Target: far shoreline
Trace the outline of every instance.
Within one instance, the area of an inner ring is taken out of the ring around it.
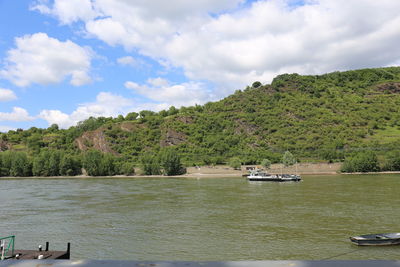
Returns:
[[[157,179],[166,178],[195,179],[235,178],[243,178],[249,172],[248,168],[260,168],[260,166],[252,165],[242,166],[241,170],[236,170],[225,165],[219,165],[217,166],[212,166],[190,167],[187,168],[187,173],[182,175],[169,176],[157,175],[135,175],[95,176],[82,175],[74,176],[46,176],[10,177],[0,177],[0,179],[79,179],[135,179],[152,178]],[[285,168],[280,164],[273,164],[268,172],[272,174],[289,173],[295,173],[306,176],[315,176],[319,175],[321,176],[344,175],[359,175],[400,174],[400,171],[365,172],[365,173],[358,172],[354,173],[341,173],[340,170],[341,163],[301,163],[296,166]]]

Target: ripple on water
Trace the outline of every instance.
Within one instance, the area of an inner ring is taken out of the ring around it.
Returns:
[[[398,223],[400,218],[400,199],[397,192],[400,185],[400,175],[382,176],[353,176],[305,177],[302,183],[250,183],[243,179],[86,179],[0,180],[0,219],[3,235],[17,234],[17,248],[33,248],[39,243],[51,240],[52,248],[64,249],[67,242],[72,242],[72,258],[154,260],[253,260],[322,259],[336,256],[335,259],[399,259],[400,247],[372,248],[359,248],[350,244],[348,237],[356,234],[400,231]]]

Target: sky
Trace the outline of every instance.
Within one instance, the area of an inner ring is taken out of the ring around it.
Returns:
[[[60,128],[67,128],[92,116],[114,117],[144,110],[159,111],[171,107],[189,106],[219,100],[257,81],[268,85],[276,75],[284,73],[316,74],[362,68],[400,66],[400,0],[252,0],[195,0],[64,0],[0,0],[0,132],[19,128],[26,129],[33,127],[46,128],[53,124],[58,124]]]

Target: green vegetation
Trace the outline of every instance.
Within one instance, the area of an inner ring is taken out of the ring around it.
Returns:
[[[229,162],[229,166],[236,170],[241,168],[242,162],[241,164],[241,160],[237,157],[234,157],[230,159]]]
[[[169,176],[176,175],[180,175],[186,173],[186,169],[184,169],[181,163],[180,158],[180,157],[176,151],[171,148],[167,148],[162,151],[162,152],[160,156],[160,160],[161,166],[163,169],[164,174]]]
[[[232,95],[220,101],[196,106],[177,108],[173,107],[159,112],[143,111],[113,118],[90,118],[69,129],[60,129],[55,124],[44,130],[34,127],[27,130],[20,129],[0,135],[0,176],[13,175],[17,176],[34,175],[46,176],[53,175],[74,175],[82,173],[82,168],[91,175],[135,174],[135,167],[140,167],[143,174],[170,174],[170,166],[166,162],[175,161],[167,148],[173,148],[173,154],[179,158],[180,167],[172,168],[174,173],[183,166],[227,164],[234,158],[242,164],[260,164],[263,159],[269,159],[271,163],[281,162],[283,152],[288,151],[299,161],[309,161],[346,162],[344,170],[353,171],[366,168],[358,166],[359,152],[370,151],[376,155],[377,165],[372,170],[399,170],[400,136],[400,67],[367,69],[318,75],[283,74],[276,77],[269,86],[256,81],[244,90],[238,90]]]
[[[148,175],[160,175],[161,173],[161,168],[160,164],[159,159],[156,155],[148,154],[150,153],[145,153],[141,159],[143,174]]]
[[[294,165],[297,162],[294,156],[290,151],[286,151],[283,155],[282,160],[283,165],[286,167]]]
[[[271,166],[271,161],[268,159],[263,159],[261,162],[262,167],[266,168],[264,169],[269,169]]]
[[[346,158],[342,166],[342,172],[375,172],[380,170],[380,169],[377,157],[375,153],[371,151],[367,151],[365,152],[361,152],[356,154],[354,157]]]

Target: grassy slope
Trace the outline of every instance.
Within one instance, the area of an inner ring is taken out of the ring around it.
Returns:
[[[316,76],[302,76],[295,74],[286,74],[276,77],[271,85],[237,91],[232,95],[220,101],[194,107],[184,107],[178,110],[171,110],[158,113],[143,113],[144,118],[131,121],[120,119],[104,118],[85,122],[68,130],[46,129],[11,132],[1,138],[12,144],[15,149],[27,149],[33,156],[38,150],[29,141],[34,133],[41,136],[40,146],[78,152],[74,140],[85,132],[96,129],[105,133],[108,146],[123,157],[135,160],[145,151],[156,152],[165,146],[175,146],[188,164],[215,163],[225,162],[232,157],[240,157],[245,163],[254,163],[263,158],[269,158],[278,162],[283,151],[289,150],[304,160],[330,159],[339,160],[346,154],[362,149],[374,149],[380,151],[399,147],[400,119],[400,67],[391,68],[370,69],[333,73]]]

